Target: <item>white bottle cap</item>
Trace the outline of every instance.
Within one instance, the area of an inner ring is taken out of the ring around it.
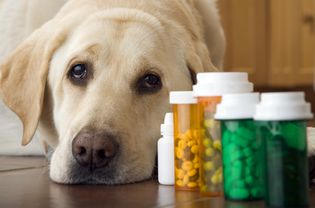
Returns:
[[[313,118],[313,114],[312,113],[310,104],[305,101],[305,97],[304,92],[277,92],[275,93],[262,93],[261,97],[261,101],[256,107],[256,112],[254,118],[256,120],[269,120],[273,121],[290,120],[307,120]]]
[[[259,102],[259,93],[244,93],[240,94],[227,94],[222,96],[222,100],[220,104],[217,105],[216,114],[215,113],[215,118],[219,120],[238,119],[249,119],[254,117],[256,104],[257,105]]]
[[[253,84],[248,81],[248,74],[244,72],[209,72],[205,73],[197,73],[197,84],[193,86],[193,92],[196,97],[209,96],[222,96],[223,94],[242,93],[248,93],[253,91]]]
[[[173,113],[166,113],[165,115],[164,122],[165,123],[161,124],[161,135],[164,136],[172,136],[174,135],[173,124]]]
[[[193,104],[197,103],[197,99],[194,96],[192,91],[174,91],[170,92],[170,104]]]

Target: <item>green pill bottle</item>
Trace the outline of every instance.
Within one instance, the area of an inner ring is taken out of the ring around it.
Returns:
[[[268,207],[292,207],[296,208],[309,206],[308,175],[307,146],[306,130],[307,120],[312,118],[310,103],[306,103],[303,92],[286,92],[284,93],[263,93],[261,96],[261,102],[256,106],[256,110],[254,118],[257,122],[257,137],[263,141],[265,162],[265,177],[266,185],[265,202]]]
[[[256,138],[255,133],[255,123],[253,119],[255,112],[255,108],[259,101],[259,93],[246,93],[242,94],[231,94],[223,95],[221,103],[217,107],[215,118],[221,122],[222,150],[224,195],[226,199],[243,201],[260,200],[264,198],[263,154],[262,143],[260,139]]]

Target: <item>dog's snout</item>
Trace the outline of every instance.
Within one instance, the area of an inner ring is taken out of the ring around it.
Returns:
[[[97,168],[105,167],[115,156],[118,150],[118,145],[113,138],[113,137],[107,134],[102,134],[96,133],[92,132],[80,132],[74,139],[72,145],[72,153],[74,157],[80,166],[87,167],[92,171]]]

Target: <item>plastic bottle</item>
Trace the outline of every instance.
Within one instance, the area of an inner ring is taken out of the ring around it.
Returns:
[[[259,101],[259,93],[245,93],[243,94],[235,94],[223,95],[221,103],[217,107],[215,118],[221,121],[222,150],[224,189],[224,195],[226,199],[247,201],[263,199],[264,194],[263,147],[260,139],[256,138],[255,131],[255,123],[253,119],[255,112],[255,108]]]
[[[193,96],[192,91],[178,91],[176,92],[170,92],[170,102],[173,106],[174,122],[174,144],[175,178],[175,188],[178,190],[182,190],[199,191],[199,131],[198,127],[199,115],[197,101]]]
[[[257,136],[263,140],[265,161],[265,175],[266,187],[265,202],[268,207],[308,207],[309,203],[308,180],[307,142],[306,137],[306,121],[312,118],[313,114],[311,113],[310,104],[305,102],[303,92],[288,92],[286,93],[263,93],[261,96],[261,102],[256,108],[256,112],[254,119],[258,121]]]
[[[159,183],[165,185],[174,185],[174,141],[173,120],[173,113],[166,113],[165,115],[164,122],[161,126],[161,133],[162,137],[158,141],[158,179]]]
[[[220,122],[213,119],[216,111],[216,107],[221,101],[221,96],[225,94],[238,93],[245,93],[252,92],[253,88],[253,84],[249,82],[247,73],[239,72],[211,72],[207,73],[197,73],[197,84],[193,86],[194,95],[198,100],[198,106],[200,111],[200,115],[198,124],[200,129],[200,135],[201,139],[200,146],[200,155],[201,159],[200,170],[200,175],[201,179],[200,186],[200,190],[203,195],[212,196],[219,196],[223,194],[222,173],[221,145]]]

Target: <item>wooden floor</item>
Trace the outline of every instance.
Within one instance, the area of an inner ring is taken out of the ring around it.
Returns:
[[[0,208],[51,208],[60,208],[103,207],[109,207],[113,208],[118,207],[136,208],[147,207],[166,207],[201,208],[205,207],[212,208],[255,208],[264,207],[263,202],[238,203],[226,201],[222,198],[209,198],[200,196],[199,193],[179,191],[174,191],[174,187],[160,185],[153,180],[135,184],[118,186],[88,185],[59,185],[49,180],[47,162],[42,158],[20,157],[0,157]],[[312,187],[311,193],[312,207],[315,207],[315,187]]]

